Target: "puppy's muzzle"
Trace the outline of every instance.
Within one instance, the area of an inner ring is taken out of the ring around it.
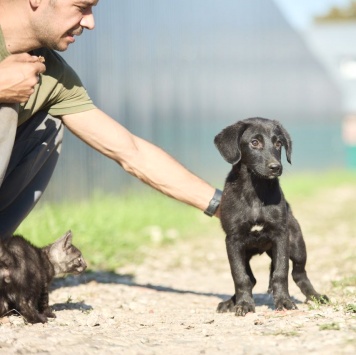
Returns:
[[[276,173],[274,174],[280,173],[281,169],[281,164],[277,163],[270,163],[268,166],[269,170],[272,173]]]
[[[280,176],[282,173],[282,165],[279,163],[270,163],[268,166],[269,175],[272,176]]]

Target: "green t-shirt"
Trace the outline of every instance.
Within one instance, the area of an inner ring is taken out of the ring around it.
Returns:
[[[34,51],[30,53],[37,56],[43,56],[45,59],[46,71],[40,75],[40,81],[35,87],[35,92],[31,96],[27,102],[20,105],[19,116],[19,125],[26,121],[38,111],[45,110],[52,116],[61,116],[67,114],[72,114],[86,111],[96,108],[83,86],[79,77],[75,72],[58,53],[53,50],[42,48]],[[0,26],[0,62],[10,55],[6,48],[2,32]]]

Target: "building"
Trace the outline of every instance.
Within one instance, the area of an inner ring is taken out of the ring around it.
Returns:
[[[290,132],[294,141],[293,166],[285,171],[329,168],[342,165],[343,154],[340,135],[341,96],[337,86],[327,70],[317,59],[304,40],[287,22],[272,0],[251,0],[247,1],[225,0],[183,0],[179,1],[161,0],[102,1],[95,10],[97,29],[87,32],[63,55],[79,74],[96,104],[136,134],[145,138],[164,148],[192,171],[214,184],[222,186],[229,167],[219,155],[213,144],[214,136],[226,126],[240,119],[256,116],[278,119]],[[63,197],[86,197],[96,190],[119,192],[132,186],[136,188],[135,180],[119,170],[117,165],[88,148],[67,132],[58,168],[46,194],[49,200]]]
[[[332,78],[341,93],[341,101],[343,117],[342,122],[342,132],[343,140],[346,146],[346,165],[351,168],[356,169],[356,46],[353,45],[356,34],[356,21],[336,21],[334,22],[321,22],[314,25],[306,34],[306,38],[310,49]]]

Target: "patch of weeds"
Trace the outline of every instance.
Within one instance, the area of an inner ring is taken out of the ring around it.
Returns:
[[[287,331],[279,330],[281,331],[277,331],[273,333],[264,334],[269,336],[273,335],[271,336],[277,336],[281,335],[287,337],[296,337],[300,335],[297,331]]]
[[[338,324],[334,322],[327,324],[323,324],[319,326],[319,330],[340,330],[340,328],[339,324]]]
[[[330,303],[331,302],[327,299],[322,297],[321,299],[318,299],[312,296],[310,300],[307,302],[309,310],[320,310],[321,306],[325,305]]]
[[[68,298],[66,302],[68,304],[72,302],[73,301],[72,296],[68,296]]]
[[[89,315],[92,311],[94,309],[88,308],[86,309],[81,309],[81,312],[86,315]]]
[[[356,286],[356,276],[350,276],[352,277],[347,277],[340,280],[332,281],[332,286],[336,288],[341,287],[341,288],[345,287]]]
[[[352,314],[356,313],[356,304],[348,304],[344,306],[344,311],[347,313],[354,313]]]

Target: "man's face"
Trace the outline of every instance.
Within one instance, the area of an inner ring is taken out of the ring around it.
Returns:
[[[74,37],[80,35],[84,29],[93,29],[95,25],[94,18],[92,10],[93,6],[96,6],[99,0],[42,0],[37,10],[37,14],[32,24],[41,46],[61,51],[66,50],[70,44],[76,42]]]

